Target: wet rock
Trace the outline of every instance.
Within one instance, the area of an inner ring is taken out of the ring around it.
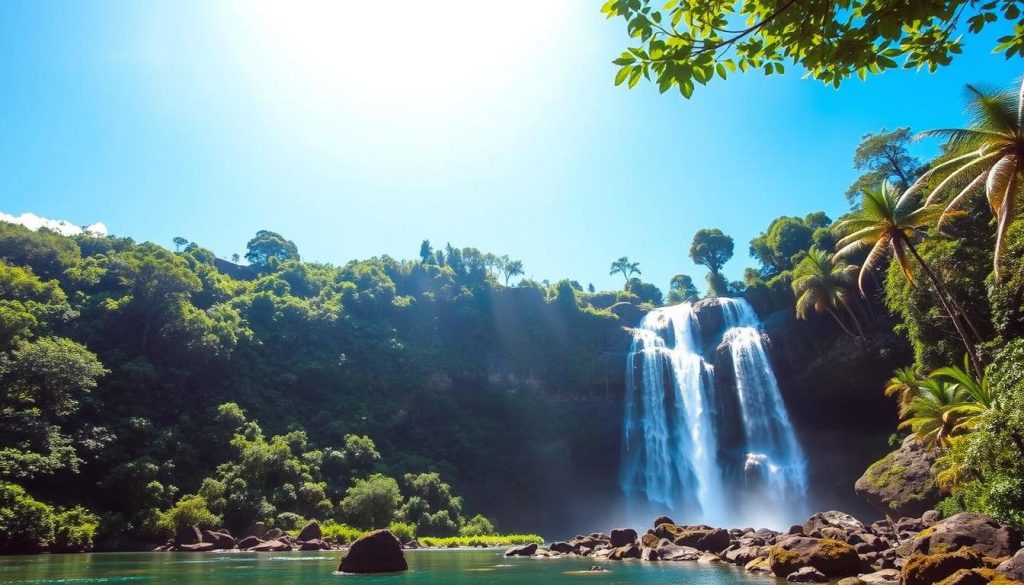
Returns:
[[[658,552],[654,549],[643,547],[642,546],[641,551],[640,559],[647,561],[656,561],[660,560],[660,556]]]
[[[739,565],[745,565],[751,561],[758,558],[767,556],[771,548],[763,546],[742,546],[725,552],[724,557],[728,562]]]
[[[256,552],[276,552],[291,551],[293,547],[289,543],[279,540],[268,540],[252,547],[249,550]]]
[[[624,528],[622,529],[612,529],[610,537],[610,542],[613,547],[618,548],[637,542],[637,534],[635,530],[630,528]]]
[[[374,531],[356,540],[349,548],[339,565],[339,571],[346,573],[381,573],[398,572],[407,570],[408,566],[398,538],[388,530],[384,529]],[[536,551],[535,543],[532,550]]]
[[[505,556],[531,556],[536,553],[538,549],[538,545],[534,543],[524,545],[516,546],[510,548],[505,552]]]
[[[324,543],[321,539],[310,539],[303,542],[299,547],[299,551],[322,550],[326,550],[330,547]]]
[[[177,545],[179,550],[187,552],[206,552],[213,551],[215,547],[214,543],[202,542],[198,543]]]
[[[931,471],[935,456],[912,436],[905,438],[900,447],[870,466],[855,484],[856,493],[863,499],[889,517],[919,517],[935,505],[940,500],[940,494]]]
[[[237,542],[238,548],[244,550],[250,549],[264,542],[264,541],[255,536],[248,536]]]
[[[785,577],[787,582],[806,583],[820,583],[827,582],[829,579],[822,573],[813,567],[807,566],[808,567],[803,567]]]

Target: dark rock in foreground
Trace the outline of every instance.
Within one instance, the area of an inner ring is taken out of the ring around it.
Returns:
[[[375,531],[353,542],[339,564],[339,571],[347,573],[384,573],[406,571],[408,567],[401,545],[397,537],[388,530],[384,529]]]
[[[969,547],[986,556],[997,558],[1013,555],[1020,548],[1022,535],[1017,529],[1001,523],[986,515],[975,513],[960,513],[938,522],[918,533],[911,546],[913,551],[928,554],[952,552],[964,547]]]
[[[305,526],[300,532],[297,538],[298,541],[304,541],[320,540],[323,538],[322,531],[319,523],[314,520]]]

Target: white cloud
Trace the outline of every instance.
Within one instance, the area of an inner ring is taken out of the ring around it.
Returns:
[[[22,213],[19,217],[0,212],[0,221],[22,225],[34,231],[43,228],[47,228],[66,236],[85,234],[100,236],[108,236],[108,229],[104,223],[98,222],[84,227],[76,225],[66,220],[57,220],[41,217],[32,213]]]

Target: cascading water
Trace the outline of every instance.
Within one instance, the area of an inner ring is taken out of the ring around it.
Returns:
[[[681,522],[701,522],[720,526],[744,524],[782,528],[804,516],[807,485],[805,459],[790,422],[765,349],[759,321],[749,304],[742,300],[725,298],[702,302],[701,310],[716,315],[703,329],[694,305],[686,303],[648,312],[635,330],[627,364],[622,470],[620,480],[631,514],[647,518],[669,511]]]

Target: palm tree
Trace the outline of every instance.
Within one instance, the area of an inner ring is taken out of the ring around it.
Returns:
[[[922,132],[917,137],[942,137],[948,139],[947,148],[952,157],[923,174],[907,193],[918,191],[940,171],[949,173],[933,190],[927,200],[928,204],[936,202],[950,193],[956,193],[948,202],[940,221],[955,213],[969,196],[983,189],[997,221],[997,236],[994,257],[994,271],[998,280],[1000,276],[1000,260],[1004,251],[1007,228],[1017,214],[1024,172],[1024,78],[1018,91],[993,92],[967,84],[967,111],[973,117],[970,127],[960,129],[939,129]]]
[[[958,384],[932,378],[927,378],[920,381],[916,395],[908,403],[905,418],[898,428],[910,428],[917,438],[930,449],[947,447],[949,439],[958,429],[957,409],[970,400]]]
[[[854,275],[857,271],[857,267],[841,261],[835,261],[832,255],[812,247],[794,269],[793,275],[792,290],[797,297],[796,306],[796,314],[799,319],[806,319],[812,309],[816,313],[828,313],[848,335],[857,337],[843,322],[838,315],[840,307],[849,315],[860,337],[864,335],[861,325],[851,308],[852,299],[851,290],[854,285]]]
[[[913,242],[922,227],[933,223],[944,213],[940,207],[932,205],[919,206],[909,190],[901,196],[889,182],[883,181],[879,190],[864,190],[861,207],[836,224],[843,236],[837,243],[836,258],[841,258],[864,248],[871,248],[859,272],[858,285],[863,296],[865,276],[879,265],[885,256],[892,255],[906,277],[912,284],[916,281],[911,267],[910,256],[915,259],[934,287],[937,297],[953,324],[967,351],[972,366],[980,378],[981,366],[963,321],[968,318],[962,312],[953,309],[948,291],[932,269],[919,254]]]
[[[900,418],[906,416],[909,403],[917,394],[921,379],[916,370],[911,366],[897,369],[888,381],[884,390],[885,396],[896,396],[898,401]]]
[[[639,262],[630,262],[628,257],[624,256],[613,262],[610,270],[609,275],[613,275],[619,273],[623,274],[627,286],[633,274],[642,274],[638,267],[639,267]]]

